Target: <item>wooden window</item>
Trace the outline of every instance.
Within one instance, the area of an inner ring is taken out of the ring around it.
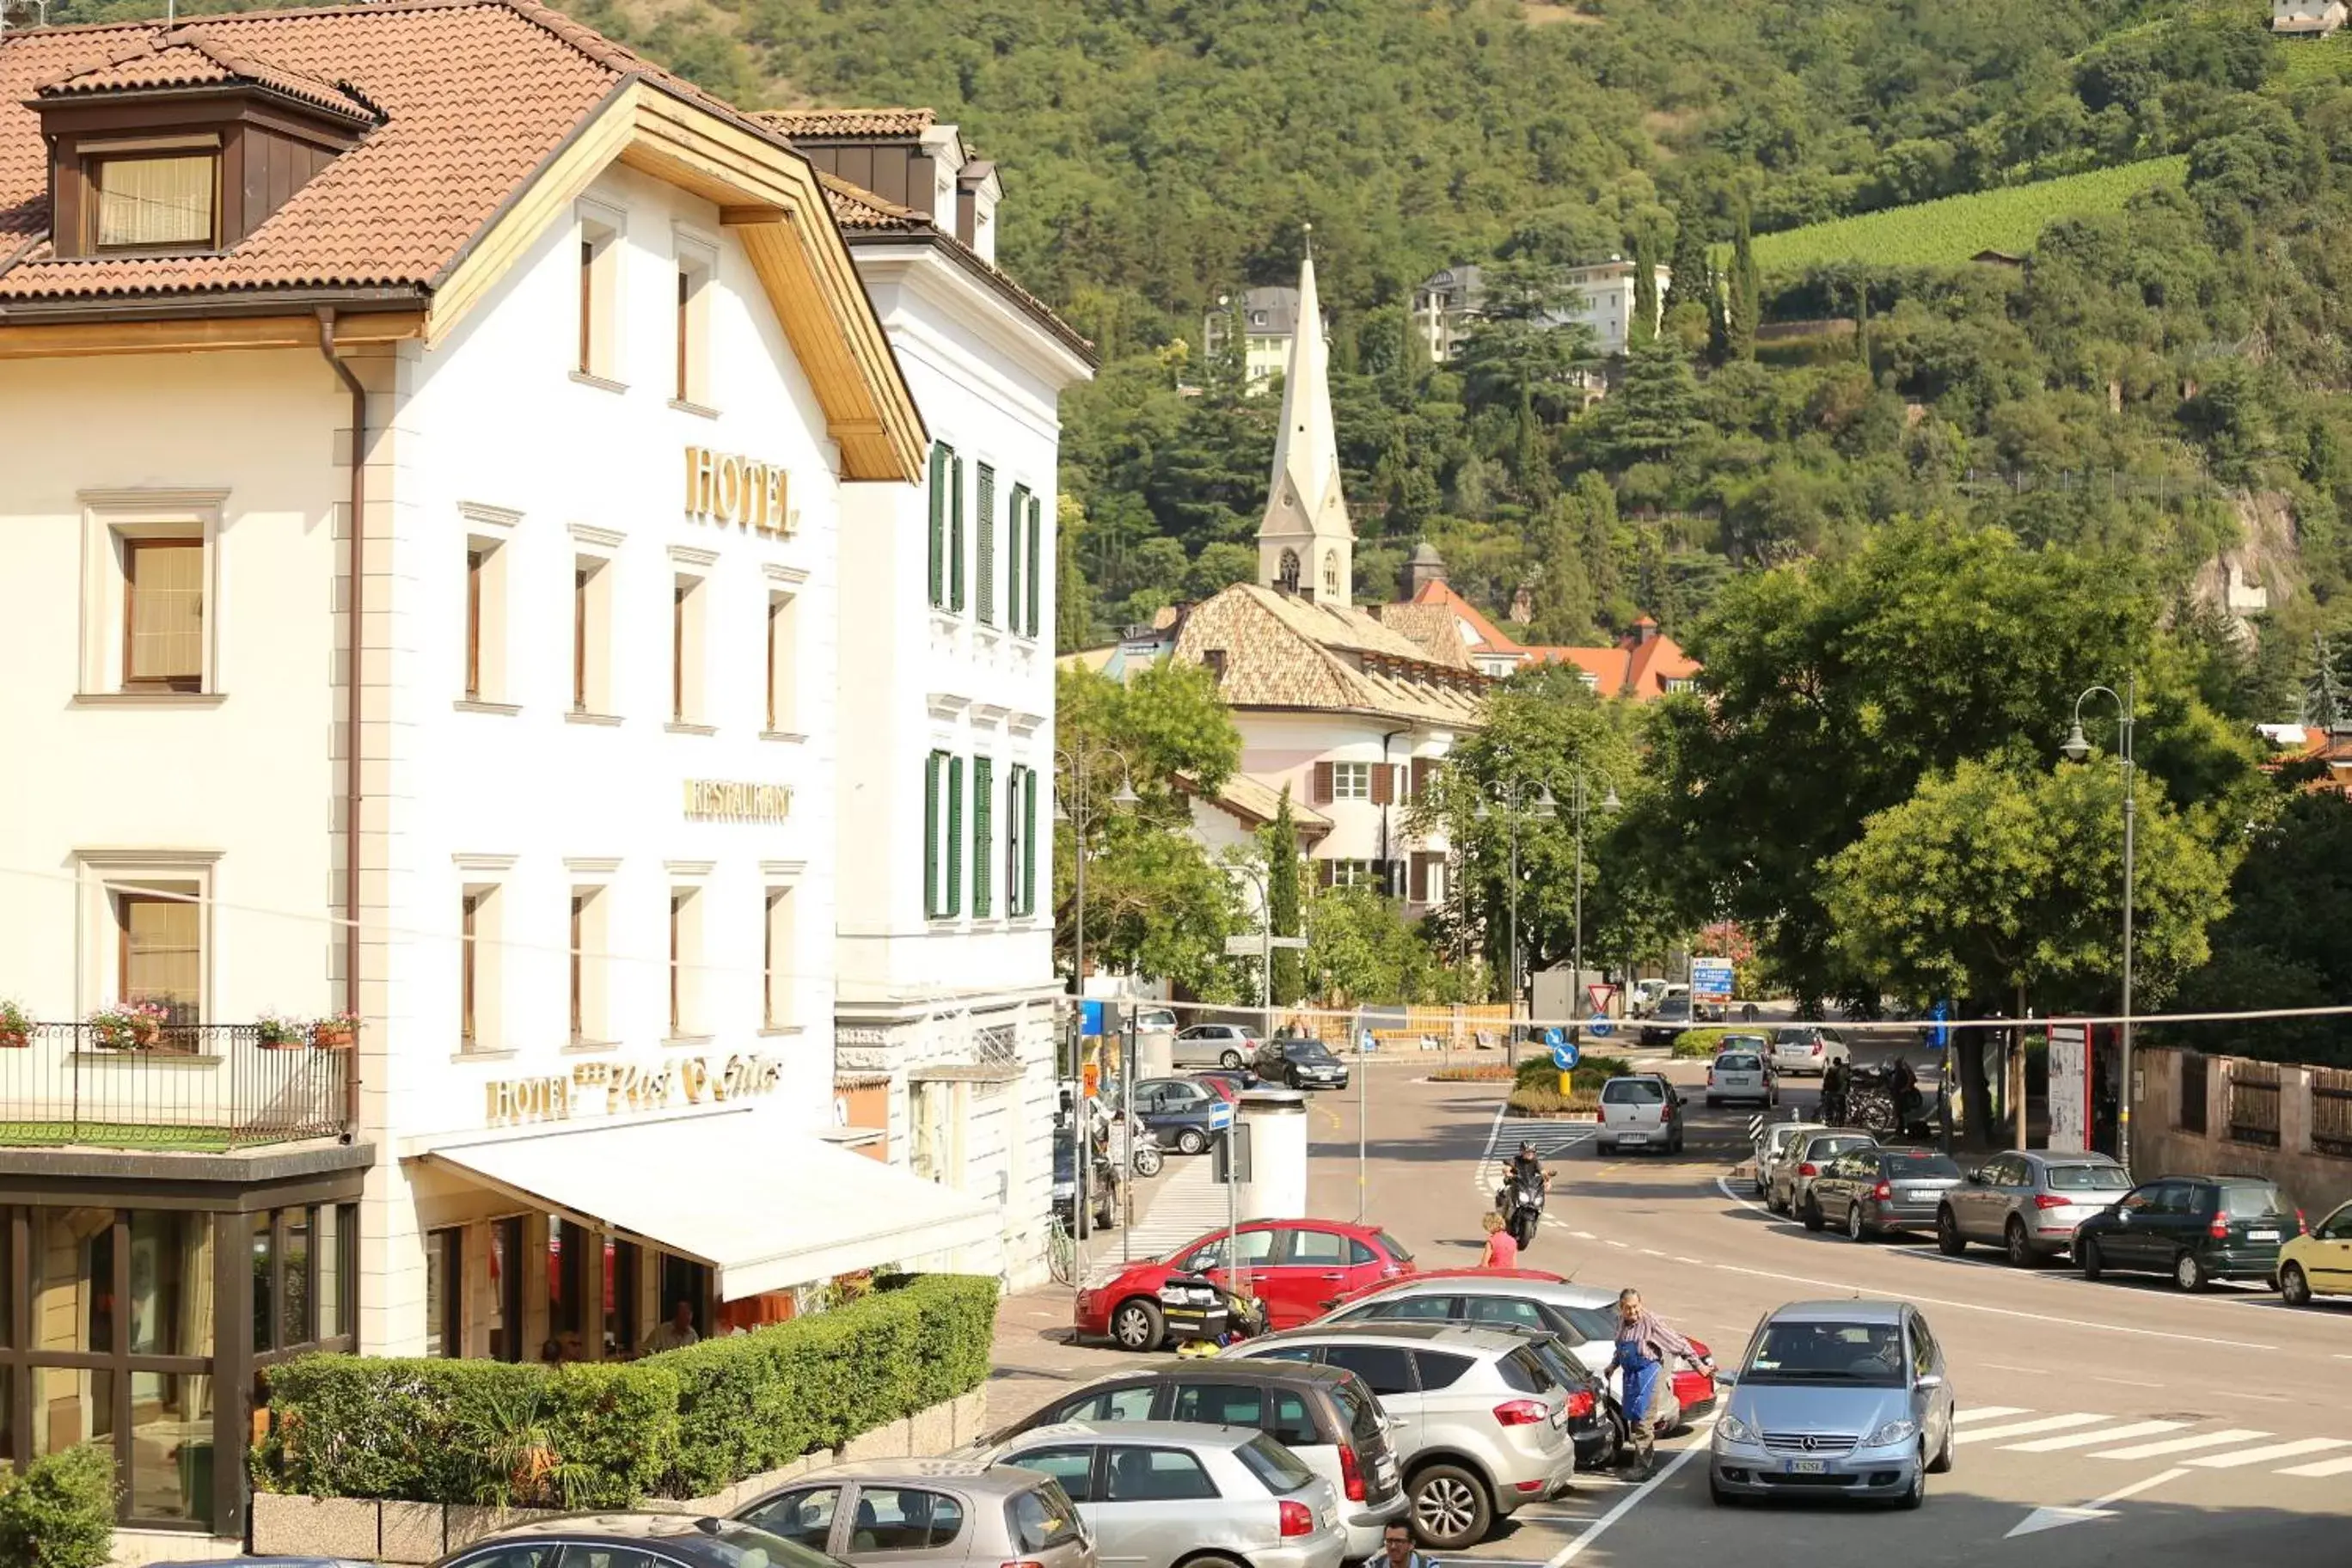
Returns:
[[[598,247],[593,236],[583,233],[579,246],[577,371],[583,374],[594,374],[596,360],[596,266]]]
[[[218,153],[177,151],[167,153],[91,158],[86,163],[92,249],[105,251],[214,249],[218,244]]]
[[[989,918],[993,912],[994,846],[993,841],[993,760],[989,758],[975,758],[971,765],[972,812],[971,888],[972,914],[977,918]]]
[[[978,464],[976,489],[976,532],[975,550],[976,581],[974,590],[976,617],[982,626],[995,626],[995,473],[992,465]]]
[[[1384,763],[1369,765],[1371,804],[1385,805],[1394,804],[1394,782],[1395,773],[1393,764]]]
[[[122,543],[125,586],[123,680],[125,687],[184,691],[201,690],[203,679],[205,546],[200,539],[125,539]]]
[[[584,931],[587,898],[576,890],[570,899],[569,958],[569,1037],[575,1045],[585,1038],[583,1005],[585,952]]]
[[[1022,913],[1025,916],[1034,915],[1037,910],[1036,896],[1037,871],[1039,773],[1035,769],[1026,769],[1022,805],[1022,856],[1020,876],[1022,893]]]
[[[1434,771],[1436,759],[1423,757],[1412,759],[1410,765],[1410,798],[1416,802],[1425,799]]]
[[[950,461],[950,489],[949,497],[948,608],[960,614],[965,607],[965,540],[964,466],[960,455]]]
[[[1372,775],[1375,771],[1371,763],[1358,762],[1343,762],[1329,764],[1330,795],[1326,798],[1339,800],[1370,800],[1372,796]],[[1318,770],[1326,764],[1318,764]]]
[[[945,759],[945,830],[942,836],[942,847],[945,858],[943,914],[952,919],[962,912],[963,873],[962,838],[963,835],[963,765],[961,758],[950,756]]]
[[[796,719],[795,685],[797,675],[794,658],[795,649],[796,598],[790,594],[772,594],[768,605],[766,626],[766,733],[785,734],[793,732]]]
[[[668,954],[668,1033],[674,1038],[682,1033],[684,1008],[683,983],[684,955],[683,950],[685,909],[688,894],[673,891],[669,902],[667,951]]]
[[[686,610],[689,586],[681,580],[674,585],[673,623],[673,638],[672,721],[682,721],[685,718],[686,672]]]
[[[478,939],[483,899],[480,893],[467,892],[461,899],[460,966],[461,1043],[467,1048],[474,1047],[479,1037],[478,1025],[479,960]]]
[[[173,1024],[194,1025],[202,1021],[202,907],[190,894],[159,890],[118,893],[116,900],[119,936],[118,994],[124,1002],[152,1002],[165,1009]]]
[[[585,567],[575,563],[572,605],[574,626],[573,629],[572,668],[572,702],[574,712],[588,711],[589,592],[591,574]]]
[[[763,939],[763,1026],[771,1030],[787,1027],[795,1022],[793,992],[794,949],[792,900],[790,889],[771,889],[767,891]]]
[[[485,552],[478,548],[467,551],[465,676],[464,691],[467,699],[478,699],[481,694],[482,601]]]
[[[1025,916],[1029,912],[1021,868],[1027,837],[1023,805],[1029,786],[1030,770],[1016,763],[1008,769],[1005,795],[1006,834],[1003,869],[1006,912],[1011,917]]]
[[[675,397],[679,402],[692,402],[691,357],[693,336],[691,321],[695,276],[682,266],[677,274],[675,324],[676,340]]]
[[[952,449],[936,442],[931,449],[928,499],[929,510],[929,601],[934,608],[946,608],[949,605],[946,584],[948,495],[953,465]]]
[[[1311,767],[1310,804],[1320,805],[1329,804],[1334,796],[1334,764],[1328,762],[1317,762]]]
[[[1024,542],[1029,525],[1030,493],[1026,485],[1014,485],[1007,514],[1006,628],[1018,635],[1025,635],[1028,629],[1024,617]]]
[[[706,697],[705,583],[701,577],[681,575],[673,580],[671,722],[681,725],[697,724],[705,718]]]
[[[1027,500],[1026,578],[1024,605],[1026,636],[1034,638],[1039,633],[1040,579],[1042,553],[1042,509],[1039,498],[1032,494]]]

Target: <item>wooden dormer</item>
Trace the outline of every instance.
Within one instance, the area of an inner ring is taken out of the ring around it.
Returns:
[[[240,56],[193,26],[160,31],[134,48],[95,60],[37,89],[26,105],[37,113],[49,152],[53,248],[58,258],[226,253],[258,228],[316,174],[383,121],[383,113],[353,89]]]

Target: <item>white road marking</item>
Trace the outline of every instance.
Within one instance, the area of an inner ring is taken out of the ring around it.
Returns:
[[[2352,1472],[2352,1458],[2341,1458],[2284,1469],[2277,1473],[2286,1476],[2304,1478],[2324,1478]]]
[[[2051,1452],[2094,1446],[2129,1438],[2148,1437],[2183,1429],[2190,1423],[2178,1421],[2150,1420],[2114,1429],[2090,1433],[2076,1433],[2003,1446],[2006,1450],[2031,1453]]]
[[[2215,1389],[2210,1391],[2215,1396],[2273,1403],[2290,1403],[2286,1396],[2231,1389]]]
[[[2135,1460],[2225,1446],[2268,1436],[2266,1432],[2244,1429],[2229,1429],[2096,1453],[2089,1457],[2105,1459]]]
[[[1740,1196],[1732,1191],[1726,1177],[1717,1176],[1715,1183],[1725,1197],[1748,1210],[1764,1215],[1769,1218],[1776,1217],[1759,1203],[1749,1198]]]
[[[2011,1363],[1980,1363],[1990,1369],[2010,1371],[2032,1375],[2044,1375],[2044,1369]]]
[[[1577,1239],[1589,1241],[1597,1239],[1593,1233],[1581,1230],[1576,1230],[1570,1233]]]
[[[2109,1384],[2147,1388],[2159,1388],[2166,1385],[2155,1381],[2119,1378],[2094,1374],[2091,1380]]]
[[[2044,1417],[1988,1428],[1974,1428],[1955,1434],[1954,1442],[1964,1443],[2013,1436],[2022,1436],[2109,1422],[2113,1417],[2100,1414],[2074,1413]]]
[[[1704,1260],[1698,1258],[1676,1256],[1673,1260],[1682,1264],[1698,1267],[1706,1266]]]
[[[1989,1405],[1960,1410],[1954,1412],[1952,1420],[1955,1425],[1959,1425],[2031,1413],[2024,1407]]]
[[[1629,1249],[1629,1244],[1620,1240],[1609,1239],[1604,1243],[1609,1247],[1621,1249]]]
[[[1644,1247],[1640,1249],[1644,1256],[1658,1258],[1664,1258],[1667,1256],[1661,1250]]]
[[[2211,1468],[2234,1468],[2351,1447],[2352,1442],[2330,1438],[2309,1438],[2276,1444],[2251,1450],[2204,1456],[2182,1461],[2189,1465]]]
[[[2176,1468],[2146,1478],[2078,1507],[2037,1508],[2006,1535],[2007,1539],[2099,1518],[2111,1517],[2105,1510],[2105,1505],[2119,1501],[2185,1475],[2185,1470]]]
[[[1708,1435],[1714,1423],[1711,1417],[1696,1425],[1683,1448],[1654,1477],[1625,1496],[1572,1542],[1549,1560],[1544,1568],[1565,1568],[1596,1540],[1675,1475],[1690,1460],[1708,1450]]]

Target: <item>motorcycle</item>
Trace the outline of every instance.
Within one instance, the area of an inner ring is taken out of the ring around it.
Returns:
[[[1538,1229],[1546,1195],[1547,1182],[1541,1177],[1510,1177],[1497,1192],[1496,1211],[1505,1216],[1507,1230],[1522,1250],[1530,1245]]]

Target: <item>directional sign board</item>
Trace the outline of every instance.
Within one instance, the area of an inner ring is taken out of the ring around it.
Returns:
[[[1939,999],[1931,1006],[1930,1015],[1933,1023],[1927,1033],[1927,1045],[1930,1049],[1942,1049],[1948,1045],[1950,1032],[1947,1025],[1952,1012],[1949,1000]]]
[[[1612,1037],[1614,1027],[1613,1021],[1605,1016],[1597,1016],[1585,1024],[1585,1029],[1596,1038],[1606,1039]]]
[[[1565,1073],[1570,1072],[1578,1066],[1581,1054],[1574,1043],[1562,1040],[1549,1041],[1551,1058],[1554,1066]]]
[[[1730,960],[1723,958],[1695,958],[1691,962],[1690,994],[1694,1002],[1728,1002],[1733,995],[1733,966]]]
[[[1210,1127],[1212,1131],[1221,1131],[1228,1128],[1233,1124],[1234,1103],[1216,1097],[1210,1107]]]
[[[1564,1033],[1558,1026],[1545,1027],[1542,1037],[1544,1045],[1555,1051],[1559,1048],[1565,1040]]]
[[[1230,935],[1225,939],[1223,951],[1227,956],[1244,957],[1261,956],[1267,947],[1278,950],[1305,950],[1308,944],[1305,938],[1276,936],[1269,940],[1262,934]]]

